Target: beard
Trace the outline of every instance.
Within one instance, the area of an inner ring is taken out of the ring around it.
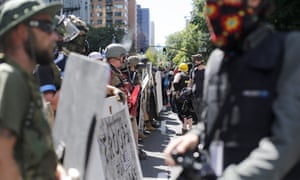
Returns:
[[[54,55],[53,50],[46,49],[42,49],[36,46],[37,43],[30,42],[29,39],[28,40],[24,42],[25,51],[26,51],[29,56],[35,64],[46,65],[50,64],[54,59]]]

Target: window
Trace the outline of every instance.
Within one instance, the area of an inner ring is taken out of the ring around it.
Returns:
[[[123,9],[125,7],[121,4],[115,4],[114,7],[118,9]]]
[[[121,25],[124,24],[123,21],[124,20],[115,20],[115,24],[117,25]]]
[[[115,14],[114,12],[115,16],[122,16],[122,12],[115,12]]]
[[[97,20],[97,24],[100,25],[102,24],[102,20]]]
[[[108,27],[112,27],[112,22],[110,21],[106,21],[106,26]]]

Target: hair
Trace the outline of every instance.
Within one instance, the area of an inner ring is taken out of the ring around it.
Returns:
[[[261,0],[261,1],[257,8],[256,9],[256,13],[260,18],[264,20],[266,18],[267,18],[274,12],[275,8],[275,3],[271,0]],[[248,0],[243,0],[246,1]]]
[[[1,51],[5,50],[6,49],[15,49],[15,44],[11,42],[15,41],[13,39],[12,33],[15,29],[15,28],[19,26],[18,24],[17,26],[8,32],[6,32],[4,36],[1,37],[0,41],[1,47]]]

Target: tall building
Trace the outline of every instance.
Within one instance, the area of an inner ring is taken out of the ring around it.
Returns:
[[[150,17],[149,8],[141,8],[141,6],[139,5],[137,5],[137,48],[138,52],[140,52],[145,53],[149,46],[150,30]]]
[[[51,2],[55,2],[58,1],[63,3],[63,7],[61,13],[65,15],[73,14],[74,15],[81,18],[84,21],[88,23],[89,21],[90,23],[90,10],[91,12],[90,5],[90,0],[43,0],[47,3]]]
[[[128,31],[128,0],[90,0],[91,2],[91,6],[90,4],[91,9],[90,16],[90,21],[88,21],[88,23],[95,27],[112,27],[124,29],[126,31]]]
[[[137,7],[136,0],[128,0],[128,34],[132,40],[132,45],[131,52],[135,53],[137,50]]]
[[[150,33],[149,44],[153,46],[155,45],[155,24],[152,20],[151,22],[150,29]]]
[[[84,21],[86,22],[90,22],[90,0],[63,0],[63,14],[67,15],[72,14],[79,17]]]
[[[130,43],[135,46],[130,50],[135,52],[136,48],[136,33],[137,35],[136,28],[136,0],[44,0],[47,2],[59,1],[63,2],[63,8],[62,13],[65,15],[73,14],[79,17],[88,24],[94,27],[111,27],[119,29],[123,29],[125,32],[129,34]]]

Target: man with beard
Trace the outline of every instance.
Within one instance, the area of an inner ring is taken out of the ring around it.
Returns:
[[[267,18],[272,9],[271,0],[207,0],[207,18],[213,44],[219,48],[214,50],[209,58],[205,73],[203,98],[207,106],[205,120],[206,124],[205,129],[204,148],[210,151],[211,165],[220,180],[291,180],[300,179],[300,145],[299,141],[300,131],[300,113],[299,109],[300,103],[300,92],[299,88],[300,80],[300,64],[299,60],[300,32],[278,32],[267,22]],[[203,129],[197,128],[186,135],[172,141],[165,150],[166,162],[170,165],[176,164],[172,158],[172,152],[184,153],[189,150],[194,150],[200,142],[203,148]]]
[[[50,118],[49,120],[53,125],[54,120],[54,116],[56,111],[59,98],[60,90],[62,82],[62,73],[60,68],[55,64],[53,59],[50,63],[44,64],[37,64],[37,65],[34,71],[34,75],[36,76],[39,81],[40,85],[40,90],[47,103],[48,109],[48,113]],[[74,39],[79,35],[80,31],[69,19],[64,16],[58,16],[56,15],[54,19],[56,23],[55,28],[55,32],[57,33],[59,38],[56,49],[59,49],[61,52],[61,44],[70,41]],[[64,59],[68,58],[64,55]]]
[[[59,3],[46,4],[41,0],[11,0],[4,3],[0,8],[0,41],[2,49],[0,69],[0,167],[1,171],[0,175],[0,179],[18,180],[45,179],[52,180],[65,178],[63,169],[58,164],[55,152],[53,148],[53,143],[51,135],[51,130],[45,116],[44,112],[43,101],[36,82],[32,72],[36,64],[47,64],[53,61],[53,52],[58,36],[54,32],[53,17],[63,6]]]

